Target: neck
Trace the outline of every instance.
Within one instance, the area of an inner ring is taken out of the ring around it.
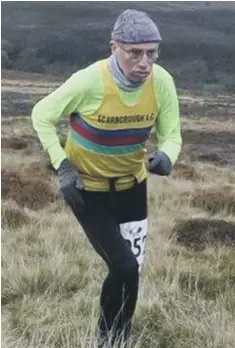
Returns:
[[[108,59],[108,66],[111,74],[118,86],[122,89],[128,91],[134,91],[138,89],[142,84],[143,83],[136,83],[127,79],[127,78],[124,74],[120,68],[114,55],[111,55]]]

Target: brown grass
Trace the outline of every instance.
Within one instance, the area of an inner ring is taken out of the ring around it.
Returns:
[[[24,225],[30,223],[30,218],[22,208],[8,204],[5,201],[1,206],[2,225],[3,227],[16,228],[22,227]]]
[[[59,137],[60,143],[63,148],[65,148],[66,143],[67,139],[67,135],[65,134],[60,134]]]
[[[5,138],[5,137],[1,139],[1,144],[2,148],[6,149],[10,149],[19,150],[24,149],[28,147],[28,143],[24,140],[20,138],[15,137],[9,138]]]
[[[34,210],[38,210],[43,208],[49,203],[56,201],[58,195],[51,189],[49,184],[37,178],[35,179],[26,176],[22,177],[19,173],[8,170],[2,170],[2,198],[7,199],[11,199],[17,202],[20,206],[24,206]]]
[[[234,168],[229,166],[234,164],[233,141],[229,146],[225,135],[234,130],[233,124],[203,118],[197,119],[193,116],[184,118],[186,139],[179,159],[171,176],[166,178],[148,174],[149,232],[145,260],[141,274],[140,291],[134,317],[131,348],[194,348],[199,347],[234,348],[234,320],[235,306],[234,284],[235,250],[234,186],[235,179]],[[2,138],[9,139],[3,144],[2,179],[2,220],[3,224],[2,245],[2,308],[3,336],[2,347],[8,348],[94,348],[92,341],[95,335],[101,284],[107,273],[107,269],[99,256],[94,252],[81,227],[63,200],[58,198],[58,179],[50,172],[48,158],[35,136],[30,118],[13,116],[3,120]],[[63,148],[66,139],[65,126],[60,126],[60,141]],[[152,136],[146,145],[149,151],[156,147],[156,139]],[[18,151],[17,141],[26,142],[28,146]],[[222,166],[220,160],[225,152],[228,164]],[[16,79],[16,89],[20,86]]]
[[[42,151],[42,147],[38,139],[33,135],[29,134],[25,134],[21,136],[16,133],[18,132],[15,132],[14,136],[8,137],[6,133],[2,134],[1,143],[4,155],[6,155],[10,153],[21,153],[19,154],[23,156],[26,155],[30,155],[31,156]]]
[[[193,165],[184,163],[180,163],[176,165],[171,175],[173,179],[182,179],[194,181],[197,181],[201,179],[201,176]]]
[[[173,232],[176,236],[176,241],[180,244],[194,250],[203,250],[209,245],[221,244],[235,248],[235,223],[233,222],[226,221],[222,219],[218,219],[212,220],[204,218],[205,219],[198,219],[194,219],[177,221],[173,229]]]
[[[22,174],[26,177],[28,178],[42,180],[40,181],[47,182],[49,179],[50,181],[51,174],[50,170],[47,168],[45,159],[44,158],[44,162],[43,159],[40,161],[35,161],[30,164],[30,166],[26,166],[26,167],[22,169]]]
[[[222,155],[219,155],[215,153],[209,153],[207,154],[198,154],[197,159],[201,161],[202,162],[208,162],[206,163],[211,162],[217,164],[222,164],[226,163],[226,161],[223,157],[222,159]]]
[[[234,186],[230,185],[226,185],[226,186],[201,189],[197,190],[192,199],[191,202],[192,207],[201,208],[212,214],[224,212],[228,214],[235,214],[235,193]]]

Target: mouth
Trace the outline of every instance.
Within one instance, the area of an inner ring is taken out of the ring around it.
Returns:
[[[137,71],[133,72],[130,75],[130,79],[134,82],[141,82],[145,81],[148,76],[149,76],[149,72]]]
[[[149,72],[144,72],[138,71],[134,74],[137,76],[143,77],[147,77],[149,74]]]

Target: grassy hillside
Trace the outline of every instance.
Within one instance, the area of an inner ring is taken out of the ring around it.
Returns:
[[[234,121],[234,96],[196,96],[188,93],[179,95],[185,111],[182,118],[183,150],[170,178],[165,178],[149,175],[148,193],[149,213],[149,232],[146,257],[141,273],[139,298],[134,318],[131,348],[234,348],[235,312],[235,177],[234,170],[235,162]],[[60,82],[56,78],[30,74],[5,72],[2,82],[3,91],[13,94],[3,94],[4,117],[2,121],[2,303],[2,348],[95,348],[94,332],[98,314],[98,305],[101,283],[107,271],[102,261],[93,251],[78,223],[60,197],[57,179],[47,166],[47,158],[40,145],[27,116],[17,116],[13,111],[25,108],[32,98],[38,99]],[[155,140],[153,135],[145,145],[149,152],[154,146]],[[62,135],[66,133],[66,127],[58,127],[58,132]],[[229,101],[229,114],[225,108]]]
[[[143,10],[149,13],[159,26],[163,38],[162,51],[159,62],[171,71],[180,86],[195,87],[207,85],[215,85],[234,91],[235,39],[234,19],[235,15],[235,2],[120,2],[91,2],[71,2],[22,2],[2,2],[2,47],[3,67],[10,69],[23,70],[37,72],[52,73],[67,76],[73,71],[109,54],[109,48],[108,43],[111,29],[118,14],[123,10],[130,7]]]

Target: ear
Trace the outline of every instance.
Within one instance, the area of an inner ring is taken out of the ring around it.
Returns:
[[[113,40],[111,40],[109,44],[110,44],[111,52],[114,53],[117,47],[117,43]]]
[[[159,44],[158,49],[158,54],[159,56],[161,52],[161,48]]]

